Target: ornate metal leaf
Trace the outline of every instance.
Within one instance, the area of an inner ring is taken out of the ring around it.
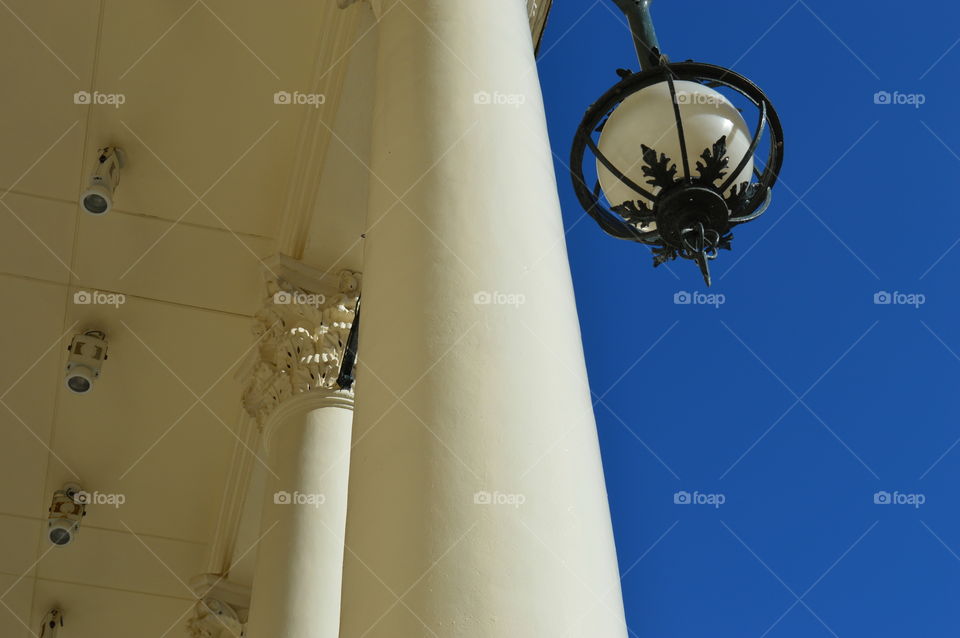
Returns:
[[[684,254],[684,251],[675,248],[667,245],[652,246],[653,260],[653,266],[655,267],[680,257],[693,258],[691,255]],[[728,232],[720,236],[716,244],[716,249],[731,250],[731,243],[733,239],[733,234]],[[713,257],[708,257],[708,259],[713,259]]]
[[[699,173],[699,177],[701,181],[711,184],[717,180],[723,178],[726,174],[725,170],[728,166],[729,160],[726,147],[726,135],[719,138],[712,146],[712,153],[710,148],[704,150],[700,157],[704,162],[697,161],[696,167]]]
[[[731,250],[731,243],[733,239],[733,233],[728,232],[720,237],[717,247],[718,249]]]
[[[628,200],[617,206],[612,206],[611,209],[622,217],[629,223],[639,226],[646,225],[656,220],[651,209],[641,201],[632,201]]]
[[[745,181],[732,186],[730,193],[726,198],[726,202],[730,210],[735,214],[738,208],[744,204],[754,194],[755,190],[754,186]]]
[[[653,266],[656,267],[669,261],[676,259],[678,256],[677,250],[669,246],[663,246],[661,247],[655,247],[652,249],[653,255]]]
[[[641,144],[642,154],[645,164],[642,168],[643,174],[648,178],[647,183],[652,186],[657,187],[666,188],[674,184],[677,167],[665,154],[659,154],[653,149]]]

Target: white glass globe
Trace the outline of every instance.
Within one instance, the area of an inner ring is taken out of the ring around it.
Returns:
[[[603,128],[597,147],[603,155],[628,178],[654,195],[658,194],[662,187],[648,184],[649,177],[643,173],[644,162],[641,145],[655,149],[658,159],[662,153],[669,158],[667,169],[676,164],[675,179],[683,179],[684,173],[674,110],[668,83],[664,81],[645,88],[629,96],[612,112]],[[725,135],[728,164],[723,178],[715,180],[713,185],[718,188],[736,168],[748,150],[753,134],[740,114],[724,95],[699,83],[688,81],[674,81],[682,121],[691,178],[698,178],[697,161],[702,163],[701,154]],[[639,200],[651,207],[651,203],[618,179],[597,160],[597,169],[600,185],[611,206],[617,206],[628,200]],[[752,156],[724,194],[728,196],[735,185],[750,181],[753,165]]]

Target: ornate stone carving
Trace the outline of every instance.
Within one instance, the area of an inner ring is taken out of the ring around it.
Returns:
[[[240,621],[237,611],[227,603],[213,598],[206,598],[196,603],[194,614],[187,622],[187,629],[191,638],[241,638],[244,634],[244,626]]]
[[[191,638],[242,638],[249,609],[250,592],[248,587],[226,580],[224,576],[216,574],[201,574],[191,578],[189,585],[197,599],[193,614],[186,623],[188,632]]]
[[[316,389],[339,389],[336,383],[359,295],[360,275],[349,271],[341,271],[337,293],[310,292],[279,278],[268,279],[266,300],[255,316],[254,333],[260,342],[248,373],[243,399],[244,408],[262,426],[274,410],[286,399]]]

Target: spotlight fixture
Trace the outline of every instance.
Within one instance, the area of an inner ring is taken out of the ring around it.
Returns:
[[[767,96],[749,80],[727,68],[689,61],[672,64],[661,53],[650,13],[651,0],[613,0],[628,18],[641,71],[618,70],[621,79],[588,109],[574,137],[570,164],[574,191],[585,210],[611,236],[652,246],[654,267],[679,257],[696,262],[708,287],[711,282],[709,262],[717,257],[718,249],[731,249],[732,227],[757,219],[767,208],[783,161],[783,133],[777,113]],[[757,112],[757,124],[751,131],[736,105],[720,89]],[[769,149],[764,162],[754,158],[764,138]],[[595,186],[589,187],[587,174],[596,174]],[[584,161],[588,147],[595,161]]]
[[[102,364],[107,358],[107,344],[105,332],[92,330],[74,336],[68,349],[69,353],[66,369],[65,380],[66,387],[75,394],[85,394],[92,391],[94,382],[99,376]]]
[[[49,511],[48,520],[47,536],[50,543],[56,546],[65,546],[74,541],[78,533],[81,522],[86,513],[85,509],[86,505],[82,497],[78,497],[82,492],[81,487],[74,483],[68,483],[62,489],[55,491]]]
[[[122,150],[116,147],[109,146],[99,150],[96,164],[86,189],[81,197],[82,207],[89,213],[95,215],[106,214],[113,206],[114,195],[120,180],[120,171],[125,164],[125,156]]]

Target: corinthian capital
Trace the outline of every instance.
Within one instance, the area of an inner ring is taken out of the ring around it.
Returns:
[[[332,277],[319,273],[288,258],[282,257],[276,260],[266,281],[266,292],[262,306],[254,317],[253,331],[259,343],[245,370],[243,404],[248,413],[263,426],[275,409],[285,401],[297,395],[315,390],[338,390],[337,380],[358,300],[361,279],[358,273],[343,270]],[[339,390],[351,396],[352,391]]]
[[[187,630],[191,638],[242,638],[244,629],[243,624],[239,621],[237,613],[230,605],[217,599],[207,598],[200,601],[195,605],[194,614],[187,622]]]
[[[186,622],[187,631],[191,638],[242,638],[248,613],[250,596],[249,588],[226,580],[224,576],[213,574],[202,574],[192,578],[189,583],[197,599],[193,614]]]

